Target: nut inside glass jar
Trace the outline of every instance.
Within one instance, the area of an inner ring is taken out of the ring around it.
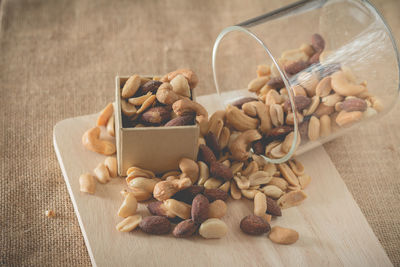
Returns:
[[[286,161],[295,153],[300,154],[337,137],[360,123],[380,117],[393,107],[398,98],[399,84],[399,59],[396,45],[388,27],[375,8],[366,1],[302,1],[225,29],[220,34],[215,42],[213,54],[213,67],[215,83],[221,101],[227,106],[242,101],[241,111],[249,116],[253,115],[248,103],[252,101],[259,101],[268,107],[272,127],[266,131],[259,130],[263,135],[262,140],[253,145],[253,152],[262,155],[269,162],[278,163]]]

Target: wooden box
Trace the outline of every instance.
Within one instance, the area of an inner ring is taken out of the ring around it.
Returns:
[[[160,173],[172,170],[177,170],[179,160],[183,157],[190,158],[196,160],[198,149],[199,128],[197,125],[165,127],[150,127],[128,128],[123,128],[121,109],[121,85],[126,82],[129,76],[117,76],[116,79],[115,124],[115,128],[118,168],[118,172],[120,176],[126,176],[126,172],[129,167],[135,166],[146,169],[151,170],[156,173]],[[193,94],[193,101],[195,97]]]

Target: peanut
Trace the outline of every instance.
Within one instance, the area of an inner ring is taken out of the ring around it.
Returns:
[[[129,216],[124,219],[124,220],[117,224],[116,229],[121,232],[129,232],[135,229],[140,223],[142,219],[142,216],[140,215],[132,215],[134,216]]]
[[[216,238],[220,238],[224,237],[227,233],[228,229],[226,224],[222,221],[220,219],[214,218],[210,218],[202,223],[200,226],[199,230],[199,234],[203,237],[207,239]]]
[[[104,184],[110,181],[110,177],[109,172],[105,164],[104,163],[100,163],[94,170],[95,176],[100,183]]]
[[[79,177],[80,191],[83,192],[91,194],[95,194],[96,184],[94,177],[90,174],[86,173],[88,174],[83,174]]]
[[[110,176],[112,177],[116,177],[117,175],[117,161],[116,157],[107,157],[104,162],[105,166],[106,166]]]
[[[219,218],[217,219],[224,217],[227,211],[227,207],[226,203],[222,200],[218,199],[211,203],[210,202],[208,213],[208,218]]]
[[[269,239],[275,243],[289,245],[287,244],[292,244],[296,242],[299,238],[299,234],[295,231],[291,229],[277,226],[273,226],[269,235]]]
[[[164,201],[164,205],[167,210],[179,217],[183,219],[189,219],[191,215],[191,206],[183,202],[175,200],[176,199],[168,199]]]
[[[128,192],[125,196],[125,198],[118,212],[118,216],[126,218],[126,217],[131,216],[135,214],[137,209],[137,201],[133,193]]]
[[[267,202],[265,193],[257,192],[254,198],[254,214],[261,217],[264,216],[267,210]]]

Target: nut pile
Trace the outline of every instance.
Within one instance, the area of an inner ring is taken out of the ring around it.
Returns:
[[[130,190],[120,191],[126,197],[119,211],[127,206],[133,207],[130,212],[121,217],[127,217],[116,228],[121,231],[130,231],[138,226],[143,231],[150,234],[166,234],[172,231],[172,224],[177,224],[172,232],[175,237],[188,237],[198,232],[203,238],[220,238],[226,235],[228,229],[225,223],[221,220],[227,212],[226,202],[230,196],[237,200],[243,197],[254,201],[254,209],[253,214],[244,217],[240,223],[241,230],[250,235],[259,235],[270,232],[270,238],[274,243],[289,244],[296,242],[299,236],[297,232],[293,230],[277,226],[270,229],[271,216],[282,216],[281,210],[301,204],[307,196],[302,190],[311,182],[311,177],[305,174],[303,165],[298,161],[293,159],[286,163],[276,165],[265,162],[263,158],[257,155],[243,161],[238,161],[224,157],[217,157],[208,146],[201,143],[198,162],[183,157],[179,163],[179,170],[167,172],[158,178],[153,172],[136,167],[128,168],[126,182]],[[136,202],[149,200],[153,197],[157,200],[146,205],[152,215],[142,219],[136,215]],[[130,206],[126,204],[128,196],[135,204]],[[132,227],[121,227],[128,224]]]
[[[167,74],[163,78],[157,77],[149,78],[140,76],[136,74],[132,76],[122,85],[121,92],[121,103],[123,127],[166,126],[171,126],[194,125],[195,114],[188,114],[184,112],[177,113],[172,111],[174,103],[178,101],[182,105],[191,103],[192,91],[196,86],[198,82],[198,78],[193,71],[185,69],[181,69]],[[204,109],[197,116],[202,116],[207,115]]]
[[[300,139],[303,143],[308,140],[313,141],[328,136],[342,127],[347,127],[364,118],[374,116],[383,109],[382,101],[368,91],[366,82],[358,83],[351,69],[339,62],[333,63],[326,63],[330,52],[325,50],[325,42],[321,35],[315,33],[311,39],[311,44],[304,44],[299,48],[283,52],[278,60],[279,66],[285,71],[292,83],[296,84],[293,88],[296,111],[292,110],[285,85],[275,65],[260,65],[257,69],[257,77],[248,84],[248,90],[256,94],[258,99],[248,98],[240,99],[234,104],[248,116],[253,118],[259,115],[254,106],[257,100],[265,104],[270,118],[272,129],[266,129],[263,139],[255,143],[254,151],[259,154],[263,154],[275,158],[280,158],[288,152],[293,139],[293,118],[295,114],[299,124]]]
[[[240,99],[225,109],[217,111],[209,117],[204,107],[190,99],[188,95],[197,83],[197,77],[191,70],[180,70],[169,73],[159,80],[144,80],[135,74],[129,78],[122,89],[123,105],[131,105],[136,110],[130,117],[122,111],[135,128],[142,124],[159,126],[180,125],[185,116],[191,116],[193,124],[195,120],[200,129],[199,150],[197,161],[183,157],[179,162],[179,170],[171,170],[157,177],[152,171],[133,166],[127,170],[126,182],[129,189],[120,192],[125,197],[117,215],[124,218],[116,227],[118,231],[128,232],[138,227],[144,232],[151,234],[165,234],[171,232],[177,237],[188,237],[198,232],[203,238],[220,238],[226,235],[228,228],[222,219],[227,212],[227,201],[229,196],[236,201],[243,197],[254,201],[254,209],[251,215],[246,216],[238,224],[244,233],[252,235],[259,235],[270,232],[269,237],[275,243],[288,244],[296,242],[299,236],[296,231],[277,226],[270,228],[271,216],[282,216],[282,209],[288,208],[301,204],[307,196],[303,191],[311,181],[300,162],[294,159],[282,164],[271,164],[258,154],[271,154],[279,158],[284,151],[288,151],[294,134],[292,128],[281,123],[284,103],[276,104],[272,108],[256,98]],[[109,156],[94,169],[94,176],[88,173],[82,175],[79,179],[81,191],[91,194],[95,193],[96,182],[107,183],[111,177],[117,177],[117,162],[115,157],[110,156],[115,153],[115,144],[100,138],[101,127],[106,127],[109,136],[114,134],[113,105],[109,104],[99,115],[97,126],[85,132],[82,138],[83,145],[89,150]],[[153,108],[169,109],[170,118],[174,119],[155,123],[147,120],[145,114]],[[154,198],[156,201],[147,202],[147,208],[152,215],[143,218],[137,212],[138,202],[149,201]],[[180,96],[166,102],[157,96],[164,88],[168,94],[172,93]],[[189,87],[181,91],[173,88],[182,75]],[[152,97],[152,105],[144,104]],[[254,154],[250,152],[250,146],[255,150]],[[141,106],[134,106],[143,100]],[[280,141],[278,145],[270,145]]]

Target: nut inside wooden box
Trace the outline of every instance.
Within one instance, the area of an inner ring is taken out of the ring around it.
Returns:
[[[151,170],[156,173],[160,173],[172,170],[177,170],[179,161],[183,156],[194,160],[197,156],[198,149],[199,127],[196,125],[164,127],[151,127],[123,128],[121,109],[121,85],[126,82],[129,76],[116,76],[116,89],[115,114],[116,140],[118,167],[118,172],[120,176],[126,176],[126,172],[129,167],[136,166],[142,168]],[[192,90],[192,97],[195,101],[195,95]]]

